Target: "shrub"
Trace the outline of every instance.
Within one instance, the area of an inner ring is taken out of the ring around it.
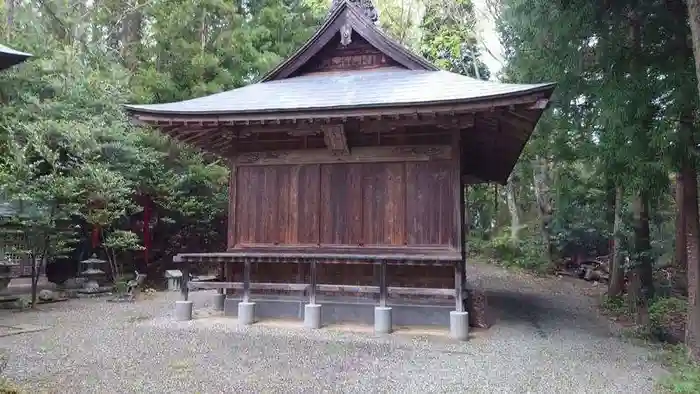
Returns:
[[[681,342],[684,338],[686,314],[687,308],[687,301],[676,297],[660,297],[655,299],[651,302],[649,307],[650,333],[654,338],[664,342],[675,343]]]
[[[665,353],[665,363],[672,372],[669,376],[663,379],[660,383],[663,389],[668,392],[683,394],[700,393],[700,366],[694,363],[688,358],[686,346],[680,345],[668,347]]]
[[[536,235],[527,236],[517,240],[512,240],[508,234],[504,234],[496,237],[489,241],[476,241],[471,245],[476,245],[474,252],[479,254],[504,266],[520,268],[542,273],[549,269],[549,264],[543,252],[545,247],[540,237]]]

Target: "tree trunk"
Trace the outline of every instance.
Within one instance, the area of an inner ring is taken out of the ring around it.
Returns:
[[[679,214],[682,218],[683,228],[682,238],[685,242],[685,254],[687,271],[688,305],[685,343],[688,348],[689,356],[696,361],[700,361],[700,296],[699,292],[700,286],[700,228],[698,208],[698,198],[697,167],[690,149],[695,146],[693,121],[692,114],[681,118],[679,145],[685,149],[681,158],[681,163],[679,175],[677,182],[677,191],[681,191]]]
[[[519,238],[520,222],[520,216],[518,207],[516,202],[514,188],[515,177],[512,177],[506,185],[506,196],[508,208],[510,214],[511,222],[511,239],[516,242]]]
[[[121,55],[124,61],[125,67],[131,70],[135,70],[138,65],[138,50],[141,44],[143,24],[143,14],[138,1],[133,2],[133,9],[126,11],[128,13],[122,21],[122,27],[119,41],[121,41]]]
[[[683,175],[683,190],[684,194],[683,211],[685,218],[688,277],[688,311],[686,331],[686,343],[688,347],[690,358],[700,362],[700,302],[698,298],[700,275],[700,263],[698,255],[698,218],[697,195],[697,184],[696,171],[692,171],[692,176],[688,179]],[[696,76],[696,80],[698,84],[698,92],[700,96],[700,0],[686,0],[690,25]],[[694,169],[694,163],[690,162],[689,166]],[[690,176],[691,171],[687,170]]]
[[[674,263],[677,268],[684,270],[686,269],[688,264],[687,259],[686,242],[686,233],[683,209],[684,203],[684,183],[688,181],[683,181],[683,171],[679,171],[676,176],[675,185],[676,218],[675,223],[675,259]]]
[[[649,215],[648,208],[648,194],[644,191],[637,191],[635,195],[633,203],[634,227],[634,258],[633,267],[630,273],[631,278],[630,283],[630,300],[632,308],[635,312],[637,324],[647,326],[649,322],[648,317],[648,302],[654,296],[652,259],[649,254],[651,249],[650,240]]]
[[[32,258],[31,267],[31,307],[34,308],[36,307],[37,295],[38,291],[38,276],[39,276],[36,262],[37,258],[33,253],[31,257]]]
[[[610,261],[610,275],[607,294],[612,297],[622,295],[624,288],[624,276],[625,278],[624,262],[621,251],[622,247],[622,235],[621,233],[622,217],[623,189],[619,186],[615,188],[614,211],[613,240],[613,246]]]
[[[687,164],[682,168],[683,192],[683,202],[682,213],[684,217],[687,259],[688,289],[688,307],[685,343],[688,347],[690,356],[696,361],[700,361],[700,296],[699,292],[700,284],[700,232],[699,225],[697,185],[697,173],[694,164],[688,160]]]
[[[691,30],[691,34],[695,67],[696,77],[698,85],[698,93],[700,96],[700,0],[686,0],[686,2],[688,9],[689,22]]]
[[[5,8],[6,24],[5,39],[9,41],[10,40],[13,28],[15,8],[15,0],[5,0]]]
[[[548,164],[546,159],[539,157],[535,159],[533,177],[535,194],[541,225],[541,232],[545,246],[545,251],[547,260],[550,264],[554,264],[554,250],[551,237],[551,224],[553,217],[553,206],[550,194],[550,178]]]

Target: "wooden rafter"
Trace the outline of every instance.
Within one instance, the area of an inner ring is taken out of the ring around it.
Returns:
[[[329,150],[334,153],[347,154],[349,153],[349,149],[347,141],[347,137],[344,128],[344,124],[335,124],[333,125],[327,125],[323,127],[324,141]]]

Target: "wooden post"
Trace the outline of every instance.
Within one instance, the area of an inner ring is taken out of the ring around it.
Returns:
[[[380,266],[379,273],[379,307],[386,307],[388,295],[388,289],[386,277],[387,262],[384,260],[379,261]]]
[[[317,304],[316,303],[317,287],[317,262],[315,259],[311,259],[310,264],[310,292],[309,303],[313,305]]]
[[[177,256],[174,259],[176,262],[181,263],[182,280],[181,281],[181,292],[184,301],[188,301],[188,297],[189,289],[188,285],[190,273],[190,266],[189,262],[183,261],[181,257]]]
[[[226,275],[226,264],[222,262],[222,263],[219,264],[219,273],[221,278],[220,280],[224,282],[228,281],[227,280]],[[221,288],[222,289],[217,289],[217,292],[220,294],[225,294],[225,289]]]
[[[250,281],[251,267],[251,263],[250,259],[246,258],[244,259],[243,286],[243,302],[246,303],[250,302]]]
[[[466,276],[465,275],[465,265],[463,260],[455,262],[455,310],[458,312],[465,312],[464,297],[464,289]]]

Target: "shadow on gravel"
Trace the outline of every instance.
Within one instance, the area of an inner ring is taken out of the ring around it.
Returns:
[[[552,298],[529,293],[522,293],[515,291],[492,290],[487,292],[487,300],[489,311],[493,325],[525,324],[532,326],[537,335],[544,338],[561,330],[582,331],[608,337],[609,333],[606,329],[590,330],[595,326],[596,317],[584,315],[579,311],[566,310],[562,302],[553,302]]]

